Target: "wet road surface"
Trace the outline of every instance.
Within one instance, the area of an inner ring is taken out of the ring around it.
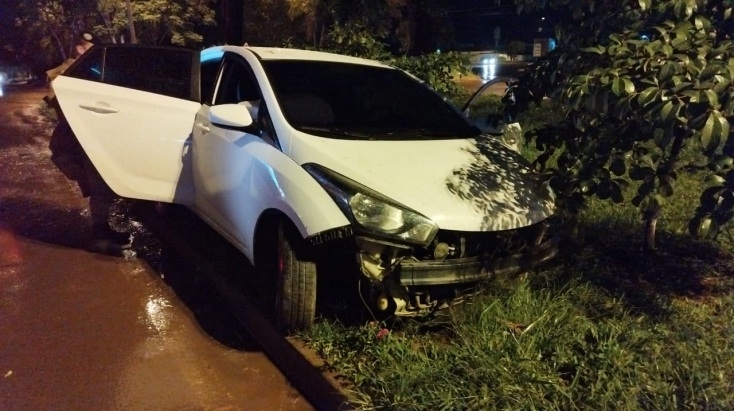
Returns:
[[[213,288],[186,271],[186,263],[170,264],[153,237],[138,226],[135,251],[123,258],[86,253],[82,248],[89,235],[88,210],[75,185],[64,178],[50,162],[47,146],[52,124],[37,115],[45,89],[10,91],[0,101],[0,333],[0,410],[310,410],[315,408],[295,389],[223,303]]]

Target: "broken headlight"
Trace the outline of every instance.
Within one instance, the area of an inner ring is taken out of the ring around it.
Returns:
[[[322,186],[333,199],[348,219],[359,229],[366,232],[415,244],[426,245],[432,241],[438,230],[438,226],[428,218],[338,173],[316,164],[307,164],[303,166]]]

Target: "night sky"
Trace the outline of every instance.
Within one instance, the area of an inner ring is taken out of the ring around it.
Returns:
[[[500,46],[509,41],[518,40],[531,43],[534,38],[547,37],[553,37],[553,27],[555,19],[554,15],[548,12],[523,13],[519,15],[516,8],[512,1],[505,1],[506,6],[494,6],[495,1],[481,0],[452,1],[449,11],[449,15],[454,23],[455,35],[457,45],[463,48],[481,48],[494,45],[495,28],[499,27],[499,42]]]

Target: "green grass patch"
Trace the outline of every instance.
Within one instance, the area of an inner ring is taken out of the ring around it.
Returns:
[[[643,226],[638,208],[591,198],[581,215],[578,235],[564,241],[560,255],[542,269],[511,278],[497,278],[480,286],[480,294],[469,302],[446,310],[427,322],[406,321],[349,325],[322,320],[308,333],[300,336],[327,361],[354,399],[354,406],[367,410],[734,410],[734,241],[728,231],[716,243],[696,240],[687,234],[687,224],[695,209],[706,175],[701,172],[682,173],[658,223],[658,251],[650,252],[643,248]],[[531,128],[548,120],[541,108],[525,120]],[[630,183],[626,198],[631,198],[637,187]]]
[[[731,268],[701,270],[712,254],[662,265],[700,272],[647,277],[644,267],[634,267],[632,274],[625,272],[629,263],[642,258],[641,251],[626,250],[621,256],[613,247],[606,253],[585,245],[568,251],[547,270],[485,284],[481,295],[466,304],[450,309],[428,323],[404,322],[388,326],[377,322],[351,327],[321,321],[304,339],[341,375],[360,409],[441,410],[500,410],[513,409],[568,410],[573,409],[654,410],[703,409],[724,410],[734,408],[734,305]],[[690,286],[694,277],[698,287]]]

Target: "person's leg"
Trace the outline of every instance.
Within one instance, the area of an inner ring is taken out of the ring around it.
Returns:
[[[85,171],[89,197],[89,205],[92,223],[92,239],[88,245],[87,249],[91,251],[107,253],[117,253],[119,250],[130,247],[130,234],[126,232],[119,232],[113,229],[110,225],[111,212],[115,203],[119,198],[109,187],[104,181],[90,161],[86,158],[85,165]]]

